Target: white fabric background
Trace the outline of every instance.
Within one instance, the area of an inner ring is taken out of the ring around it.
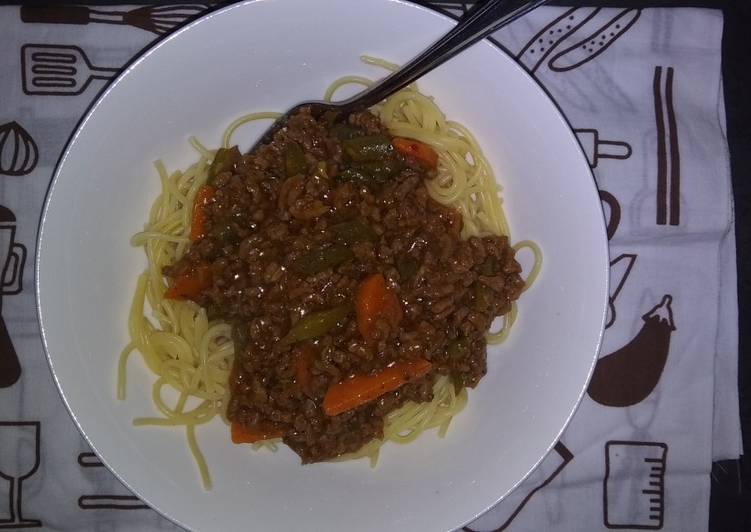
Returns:
[[[594,173],[599,187],[614,196],[620,204],[621,221],[611,242],[611,260],[623,254],[635,255],[630,273],[614,301],[616,320],[606,332],[602,357],[630,343],[645,323],[642,316],[669,294],[676,328],[671,334],[667,361],[655,389],[643,400],[629,407],[604,406],[586,395],[558,447],[573,456],[555,476],[550,476],[564,461],[560,452],[553,451],[540,467],[502,503],[468,526],[471,530],[560,531],[601,530],[614,525],[641,523],[671,531],[706,530],[708,517],[709,477],[712,460],[735,458],[741,453],[737,381],[737,308],[732,199],[724,123],[721,72],[722,16],[717,11],[690,9],[651,9],[639,10],[542,8],[495,35],[496,40],[516,56],[536,33],[566,12],[561,24],[552,26],[553,53],[533,71],[576,130],[597,130],[600,140],[617,141],[619,153],[630,147],[628,159],[599,158]],[[78,456],[89,451],[62,404],[48,369],[39,335],[33,291],[33,258],[39,214],[55,163],[75,125],[104,83],[96,80],[79,96],[29,96],[21,90],[20,47],[28,42],[78,45],[95,66],[120,67],[157,36],[141,29],[101,24],[82,26],[21,23],[17,7],[1,7],[0,12],[0,125],[16,121],[38,144],[39,160],[32,172],[22,176],[0,175],[0,203],[15,213],[16,241],[27,248],[22,293],[2,297],[2,312],[24,372],[15,385],[0,389],[0,422],[38,421],[40,425],[40,465],[23,484],[23,514],[51,530],[163,530],[177,528],[149,509],[81,508],[82,495],[129,497],[128,491],[103,467],[81,467]],[[655,67],[662,67],[662,84],[671,66],[674,74],[672,94],[680,157],[680,223],[656,225],[657,132],[653,88]],[[665,451],[663,492],[659,511],[644,509],[642,457]],[[553,62],[551,58],[590,35],[602,52],[594,55],[576,47]],[[583,24],[567,38],[565,26],[569,15]],[[549,483],[534,493],[511,522],[506,523],[525,498],[549,478]],[[593,132],[580,131],[585,151],[590,151]],[[25,443],[14,449],[20,460],[34,450]],[[120,506],[141,506],[137,499],[112,499]],[[611,450],[611,475],[605,482],[606,449]],[[612,274],[614,287],[621,282],[622,260]],[[576,68],[559,72],[559,67],[593,56]],[[0,530],[9,515],[4,502],[0,502]],[[0,501],[7,501],[8,485],[0,480]],[[605,494],[611,507],[610,522],[605,523]],[[0,445],[14,428],[0,428]],[[529,67],[534,66],[529,52],[520,58]],[[630,20],[634,23],[615,39],[609,33],[618,33]]]

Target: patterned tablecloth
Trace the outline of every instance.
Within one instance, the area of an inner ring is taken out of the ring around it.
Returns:
[[[737,458],[741,452],[737,380],[737,313],[734,230],[721,71],[722,14],[716,11],[693,9],[619,9],[547,7],[534,12],[493,36],[544,86],[571,123],[594,172],[608,223],[612,271],[609,315],[602,353],[585,398],[567,430],[537,470],[501,503],[469,526],[466,530],[602,530],[606,529],[703,530],[707,528],[711,461]],[[45,527],[54,530],[152,530],[177,528],[129,493],[99,461],[82,439],[58,395],[44,356],[35,309],[33,261],[39,216],[55,164],[78,121],[100,91],[134,55],[181,24],[210,8],[202,4],[177,6],[116,6],[0,7],[0,351],[0,529]],[[38,62],[52,56],[64,58],[76,67],[40,72]],[[429,6],[459,16],[468,6],[458,1],[436,1]]]

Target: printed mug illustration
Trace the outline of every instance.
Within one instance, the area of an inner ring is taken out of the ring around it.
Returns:
[[[632,406],[644,400],[655,388],[661,376],[666,363],[669,351],[671,334],[675,329],[672,308],[672,295],[664,295],[660,303],[642,316],[644,324],[634,338],[618,350],[599,359],[596,364],[587,392],[593,400],[605,406],[622,407]]]
[[[0,175],[15,176],[22,176],[31,173],[37,165],[39,156],[38,147],[36,143],[29,133],[19,124],[14,121],[0,125]]]
[[[93,66],[82,49],[76,46],[51,44],[26,44],[21,47],[22,87],[24,93],[28,95],[48,95],[71,96],[83,93],[93,80],[112,80],[119,72],[120,68],[104,68]]]
[[[102,509],[115,510],[140,510],[150,508],[137,497],[132,495],[123,495],[111,494],[101,495],[95,494],[93,495],[81,495],[77,502],[80,509],[85,510],[98,510]],[[78,455],[77,460],[78,464],[83,468],[103,468],[104,464],[91,452],[83,452]]]
[[[657,131],[657,151],[656,224],[677,226],[680,222],[680,159],[677,123],[673,101],[673,89],[674,71],[673,67],[667,67],[663,82],[663,67],[657,66],[654,71],[653,82],[653,93],[656,125]]]
[[[38,470],[40,462],[40,421],[0,421],[0,478],[8,481],[10,486],[9,493],[7,518],[0,517],[0,529],[36,528],[42,526],[41,520],[25,518],[22,509],[23,500],[22,493],[23,483],[31,477]],[[0,510],[0,516],[5,514],[4,510]]]
[[[558,441],[554,447],[553,451],[547,456],[539,466],[535,473],[541,473],[546,476],[541,482],[528,488],[525,483],[523,484],[510,493],[499,505],[502,509],[510,503],[515,502],[521,497],[521,501],[509,508],[510,512],[507,517],[499,527],[495,528],[492,532],[501,532],[507,529],[516,517],[524,508],[533,496],[540,490],[552,482],[571,461],[573,460],[574,456],[568,448],[564,445],[562,441]],[[462,529],[467,532],[475,532],[475,530],[467,526]]]
[[[616,300],[623,288],[629,276],[637,258],[637,254],[629,254],[623,253],[610,262],[610,281],[611,291],[608,304],[608,318],[604,329],[611,327],[615,322],[617,315],[615,305]]]
[[[665,510],[665,485],[664,481],[667,464],[666,459],[668,446],[662,442],[622,441],[612,440],[605,444],[605,476],[603,482],[603,519],[605,527],[612,529],[658,530],[663,527]]]
[[[128,11],[110,10],[77,5],[42,6],[22,5],[20,9],[21,20],[26,23],[67,24],[85,25],[91,23],[99,23],[131,26],[160,35],[168,33],[207,10],[210,6],[203,4],[184,4],[182,5],[146,6],[138,7]]]
[[[15,241],[16,231],[16,218],[12,211],[0,204],[0,265],[2,269],[0,273],[0,388],[6,388],[12,386],[20,377],[22,371],[19,359],[2,315],[2,306],[3,296],[8,296],[20,293],[23,288],[23,274],[26,257],[26,247]]]
[[[610,193],[604,190],[599,190],[598,193],[606,215],[606,230],[608,241],[612,240],[619,226],[621,217],[621,209],[620,204],[616,198]]]
[[[572,129],[575,133],[591,167],[596,169],[600,159],[609,159],[626,160],[632,155],[632,148],[627,142],[619,141],[604,140],[600,139],[598,130],[586,128],[587,129]]]

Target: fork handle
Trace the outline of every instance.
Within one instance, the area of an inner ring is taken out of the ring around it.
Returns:
[[[549,0],[488,0],[465,15],[453,29],[404,66],[364,92],[341,103],[344,105],[359,109],[370,107],[405,87],[425,74],[439,66],[472,45]]]

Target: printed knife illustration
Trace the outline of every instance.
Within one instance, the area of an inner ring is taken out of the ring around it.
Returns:
[[[671,334],[676,328],[674,324],[672,308],[672,296],[666,293],[661,301],[642,317],[644,324],[634,338],[618,350],[599,359],[596,364],[588,389],[588,393],[592,399],[605,406],[624,407],[635,405],[645,399],[655,388],[660,378],[666,363],[669,351]]]
[[[193,18],[207,10],[210,6],[203,4],[179,4],[177,5],[149,5],[136,8],[129,11],[111,11],[76,5],[42,6],[25,5],[20,8],[21,21],[28,23],[71,24],[85,25],[91,23],[100,23],[131,26],[160,35],[170,32],[178,26]]]

